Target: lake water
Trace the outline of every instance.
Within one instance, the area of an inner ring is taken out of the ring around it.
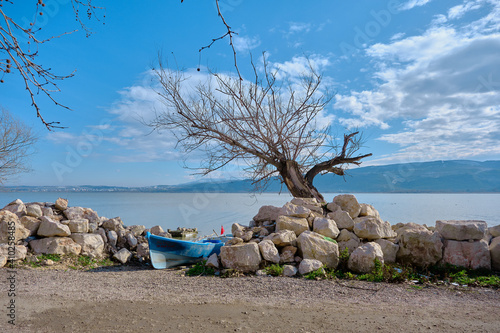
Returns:
[[[214,230],[219,232],[221,225],[229,232],[233,222],[247,224],[263,205],[281,206],[292,198],[287,194],[266,193],[253,195],[242,193],[130,193],[94,192],[90,193],[34,192],[1,192],[0,197],[0,208],[18,198],[26,202],[54,202],[59,196],[69,200],[69,206],[78,206],[92,208],[101,216],[112,217],[120,216],[126,225],[140,224],[149,227],[160,224],[165,230],[179,227],[197,227],[201,234],[209,234]],[[392,224],[403,222],[413,222],[421,224],[434,225],[436,220],[469,219],[484,220],[491,226],[500,225],[500,194],[414,194],[360,193],[355,194],[359,202],[371,204],[379,211],[382,218]],[[323,194],[326,200],[331,201],[336,193]]]

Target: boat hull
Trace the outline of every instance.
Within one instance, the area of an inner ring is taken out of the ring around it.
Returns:
[[[155,269],[163,269],[182,265],[195,263],[209,256],[213,253],[220,252],[220,247],[223,243],[219,241],[208,241],[194,242],[169,238],[153,235],[148,232],[146,236],[148,240],[150,257],[152,265]]]

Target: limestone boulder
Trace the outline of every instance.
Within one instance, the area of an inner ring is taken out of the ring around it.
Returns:
[[[326,205],[328,211],[333,212],[340,210],[342,210],[340,206],[337,204],[333,202],[331,202],[327,204],[327,207]]]
[[[68,220],[82,219],[84,214],[84,208],[80,207],[68,207],[63,211],[64,217],[65,215]]]
[[[135,249],[138,243],[137,238],[130,232],[125,235],[126,242],[128,246],[128,248],[132,250]]]
[[[3,256],[10,260],[12,259],[17,261],[18,260],[24,260],[26,257],[27,253],[27,249],[25,246],[21,245],[16,245],[0,244],[0,257]]]
[[[481,269],[479,268],[491,269],[491,258],[488,243],[484,240],[470,242],[467,241],[444,240],[444,248],[442,262],[445,263],[470,269]]]
[[[230,269],[234,269],[245,272],[254,272],[258,270],[260,263],[262,259],[259,248],[258,244],[252,242],[250,243],[245,243],[229,246],[223,246],[221,249],[220,256],[221,262],[224,268]]]
[[[51,218],[45,216],[41,217],[41,222],[37,232],[37,235],[44,237],[49,237],[58,236],[63,237],[70,236],[71,232],[68,226],[58,222],[53,221]]]
[[[383,254],[385,264],[386,263],[395,263],[396,261],[397,253],[399,249],[399,245],[385,239],[378,239],[374,241],[381,247]]]
[[[334,220],[336,224],[339,229],[346,229],[352,231],[354,227],[354,221],[349,214],[350,213],[340,210],[336,210],[338,211],[331,212],[327,214],[327,217]]]
[[[22,216],[19,220],[21,224],[22,225],[27,229],[30,231],[29,236],[32,236],[37,234],[38,229],[41,222],[40,219],[30,216]]]
[[[107,234],[108,242],[112,247],[116,247],[118,239],[118,234],[113,230],[108,230]]]
[[[215,253],[213,253],[207,260],[205,266],[217,269],[219,269],[220,266],[217,254]]]
[[[339,248],[339,251],[344,251],[346,247],[347,249],[348,247],[348,253],[350,254],[359,246],[361,242],[359,238],[354,233],[349,231],[346,229],[342,229],[339,235],[336,240],[337,240]]]
[[[42,208],[39,205],[35,204],[30,204],[26,206],[26,215],[29,216],[37,218],[43,216]]]
[[[312,211],[308,208],[302,206],[298,206],[290,202],[287,202],[281,209],[279,213],[279,215],[294,217],[301,218],[307,218],[311,212]]]
[[[323,268],[323,264],[324,263],[319,260],[313,259],[304,259],[300,262],[298,271],[301,275],[305,275],[309,273],[317,270]]]
[[[105,244],[108,243],[108,240],[106,232],[103,228],[99,228],[93,233],[100,235],[102,239]]]
[[[277,232],[281,230],[289,230],[293,231],[296,235],[298,237],[302,232],[310,230],[309,229],[309,224],[306,218],[295,217],[287,216],[279,216],[279,217],[276,223],[276,232]]]
[[[253,218],[254,221],[257,222],[272,221],[276,221],[279,215],[281,208],[282,207],[277,207],[270,205],[265,205],[261,207],[260,208],[257,214]]]
[[[127,228],[131,233],[134,237],[138,237],[142,235],[146,229],[147,228],[143,225],[134,225],[127,227]]]
[[[287,277],[292,277],[296,275],[298,271],[298,270],[295,266],[289,265],[284,265],[283,268],[283,275]]]
[[[116,218],[109,219],[105,221],[102,223],[102,227],[107,230],[112,230],[116,232],[117,232],[124,229],[123,223],[120,217],[114,217]]]
[[[154,235],[160,235],[160,234],[165,232],[163,228],[161,226],[157,225],[155,226],[154,226],[150,229],[150,233]]]
[[[89,221],[86,219],[78,219],[76,220],[67,220],[66,225],[68,226],[71,233],[85,233],[89,232]]]
[[[8,211],[13,213],[19,217],[26,215],[26,207],[24,203],[20,199],[16,199],[16,200],[10,203],[1,210],[4,211]]]
[[[375,267],[375,261],[376,259],[380,261],[383,266],[384,262],[384,256],[380,245],[374,242],[369,242],[355,249],[349,258],[348,263],[348,268],[353,271],[359,273],[369,273],[373,271]]]
[[[355,224],[353,230],[356,235],[360,238],[368,240],[374,240],[382,238],[392,238],[396,236],[396,233],[392,229],[390,223],[376,218],[371,216],[365,216],[354,219]]]
[[[329,237],[333,239],[337,238],[340,232],[334,220],[327,218],[321,217],[317,217],[314,219],[313,226],[313,231],[322,235],[325,236]]]
[[[8,259],[6,256],[1,255],[0,258],[0,268],[4,267],[7,263]]]
[[[81,246],[81,254],[94,258],[99,258],[103,256],[105,244],[101,236],[97,234],[81,233],[75,233],[70,236],[75,242]]]
[[[456,240],[460,241],[465,240],[478,240],[483,239],[485,235],[488,228],[486,221],[472,220],[437,220],[436,223],[436,230],[444,239],[451,240]]]
[[[278,250],[275,245],[271,240],[262,240],[258,245],[263,259],[267,261],[272,262],[278,264],[280,261],[280,256]]]
[[[58,198],[55,203],[55,208],[58,210],[63,211],[67,209],[68,207],[68,200],[63,198]]]
[[[303,259],[315,259],[320,261],[329,268],[336,268],[338,264],[339,260],[339,251],[337,243],[325,239],[325,237],[317,233],[310,231],[304,231],[297,239],[298,247]]]
[[[500,272],[500,236],[493,238],[489,246],[490,253],[491,259],[492,270],[499,272]]]
[[[341,195],[337,195],[333,200],[334,203],[341,207],[342,210],[348,212],[351,218],[355,218],[358,217],[361,210],[361,206],[354,195],[350,194],[345,194]]]
[[[89,220],[90,225],[91,224],[94,224],[98,226],[102,225],[101,219],[95,211],[89,208],[83,208],[83,211],[82,218]]]
[[[500,225],[496,225],[498,226],[491,227],[488,229],[489,233],[492,237],[499,237],[500,235]]]
[[[16,243],[20,240],[24,239],[30,236],[30,231],[21,224],[18,216],[10,211],[2,210],[0,213],[0,243],[7,243],[12,242]]]
[[[286,246],[281,249],[280,258],[280,263],[291,263],[295,261],[295,255],[297,251],[297,247],[293,246]]]
[[[137,252],[137,257],[141,258],[145,260],[149,259],[149,246],[148,242],[144,242],[146,243],[140,243],[137,245],[136,254]]]
[[[126,248],[122,248],[122,249],[115,253],[112,258],[118,261],[123,264],[125,264],[129,261],[132,256],[132,253],[128,250]]]
[[[399,245],[399,249],[397,253],[397,261],[404,264],[409,264],[421,267],[426,267],[434,265],[442,259],[443,251],[443,245],[440,234],[436,232],[433,232],[423,227],[414,228],[410,227],[398,229],[398,233],[397,240]]]
[[[372,216],[377,218],[380,219],[380,215],[378,211],[371,205],[363,203],[360,204],[361,208],[359,215],[360,216]]]
[[[304,207],[310,209],[311,211],[323,214],[323,210],[322,205],[320,202],[318,202],[316,198],[295,198],[291,200],[291,203],[295,205]]]
[[[43,207],[42,210],[43,216],[51,217],[52,218],[54,216],[54,212],[52,208],[50,207]]]
[[[81,252],[81,246],[75,242],[69,237],[49,237],[47,238],[37,239],[29,242],[29,245],[35,254],[56,254],[65,255],[70,254],[79,255]]]

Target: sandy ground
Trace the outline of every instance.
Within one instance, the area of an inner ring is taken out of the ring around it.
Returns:
[[[6,306],[11,298],[7,296],[9,274],[7,268],[0,269],[1,286],[0,296],[1,306],[0,332],[232,332],[374,332],[500,332],[500,290],[475,288],[424,286],[421,290],[408,284],[390,284],[353,281],[312,281],[296,278],[256,277],[223,278],[209,277],[185,277],[177,270],[157,270],[129,266],[125,267],[102,268],[90,271],[23,269],[17,270],[15,283],[16,325],[9,325]]]

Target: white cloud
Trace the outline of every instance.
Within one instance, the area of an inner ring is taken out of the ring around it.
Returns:
[[[336,96],[335,107],[348,112],[354,117],[338,119],[343,125],[350,127],[360,127],[377,126],[387,132],[378,139],[400,146],[399,152],[389,157],[384,157],[385,162],[406,162],[420,159],[424,156],[428,159],[463,158],[500,154],[500,53],[500,35],[495,15],[500,5],[496,4],[487,14],[473,22],[439,26],[436,22],[426,31],[422,35],[412,36],[385,44],[378,43],[367,48],[366,53],[378,69],[373,78],[379,82],[372,90],[356,91]],[[396,124],[403,119],[405,128],[391,128],[390,124]],[[456,8],[455,13],[461,12]]]
[[[247,52],[252,50],[256,48],[261,45],[261,40],[257,37],[256,37],[235,36],[233,40],[233,44],[237,52]]]
[[[291,34],[304,33],[308,33],[311,29],[311,24],[309,23],[294,22],[290,22],[289,25],[288,33]]]
[[[409,1],[403,4],[399,7],[399,10],[406,11],[404,10],[408,10],[425,5],[433,0],[409,0]]]

